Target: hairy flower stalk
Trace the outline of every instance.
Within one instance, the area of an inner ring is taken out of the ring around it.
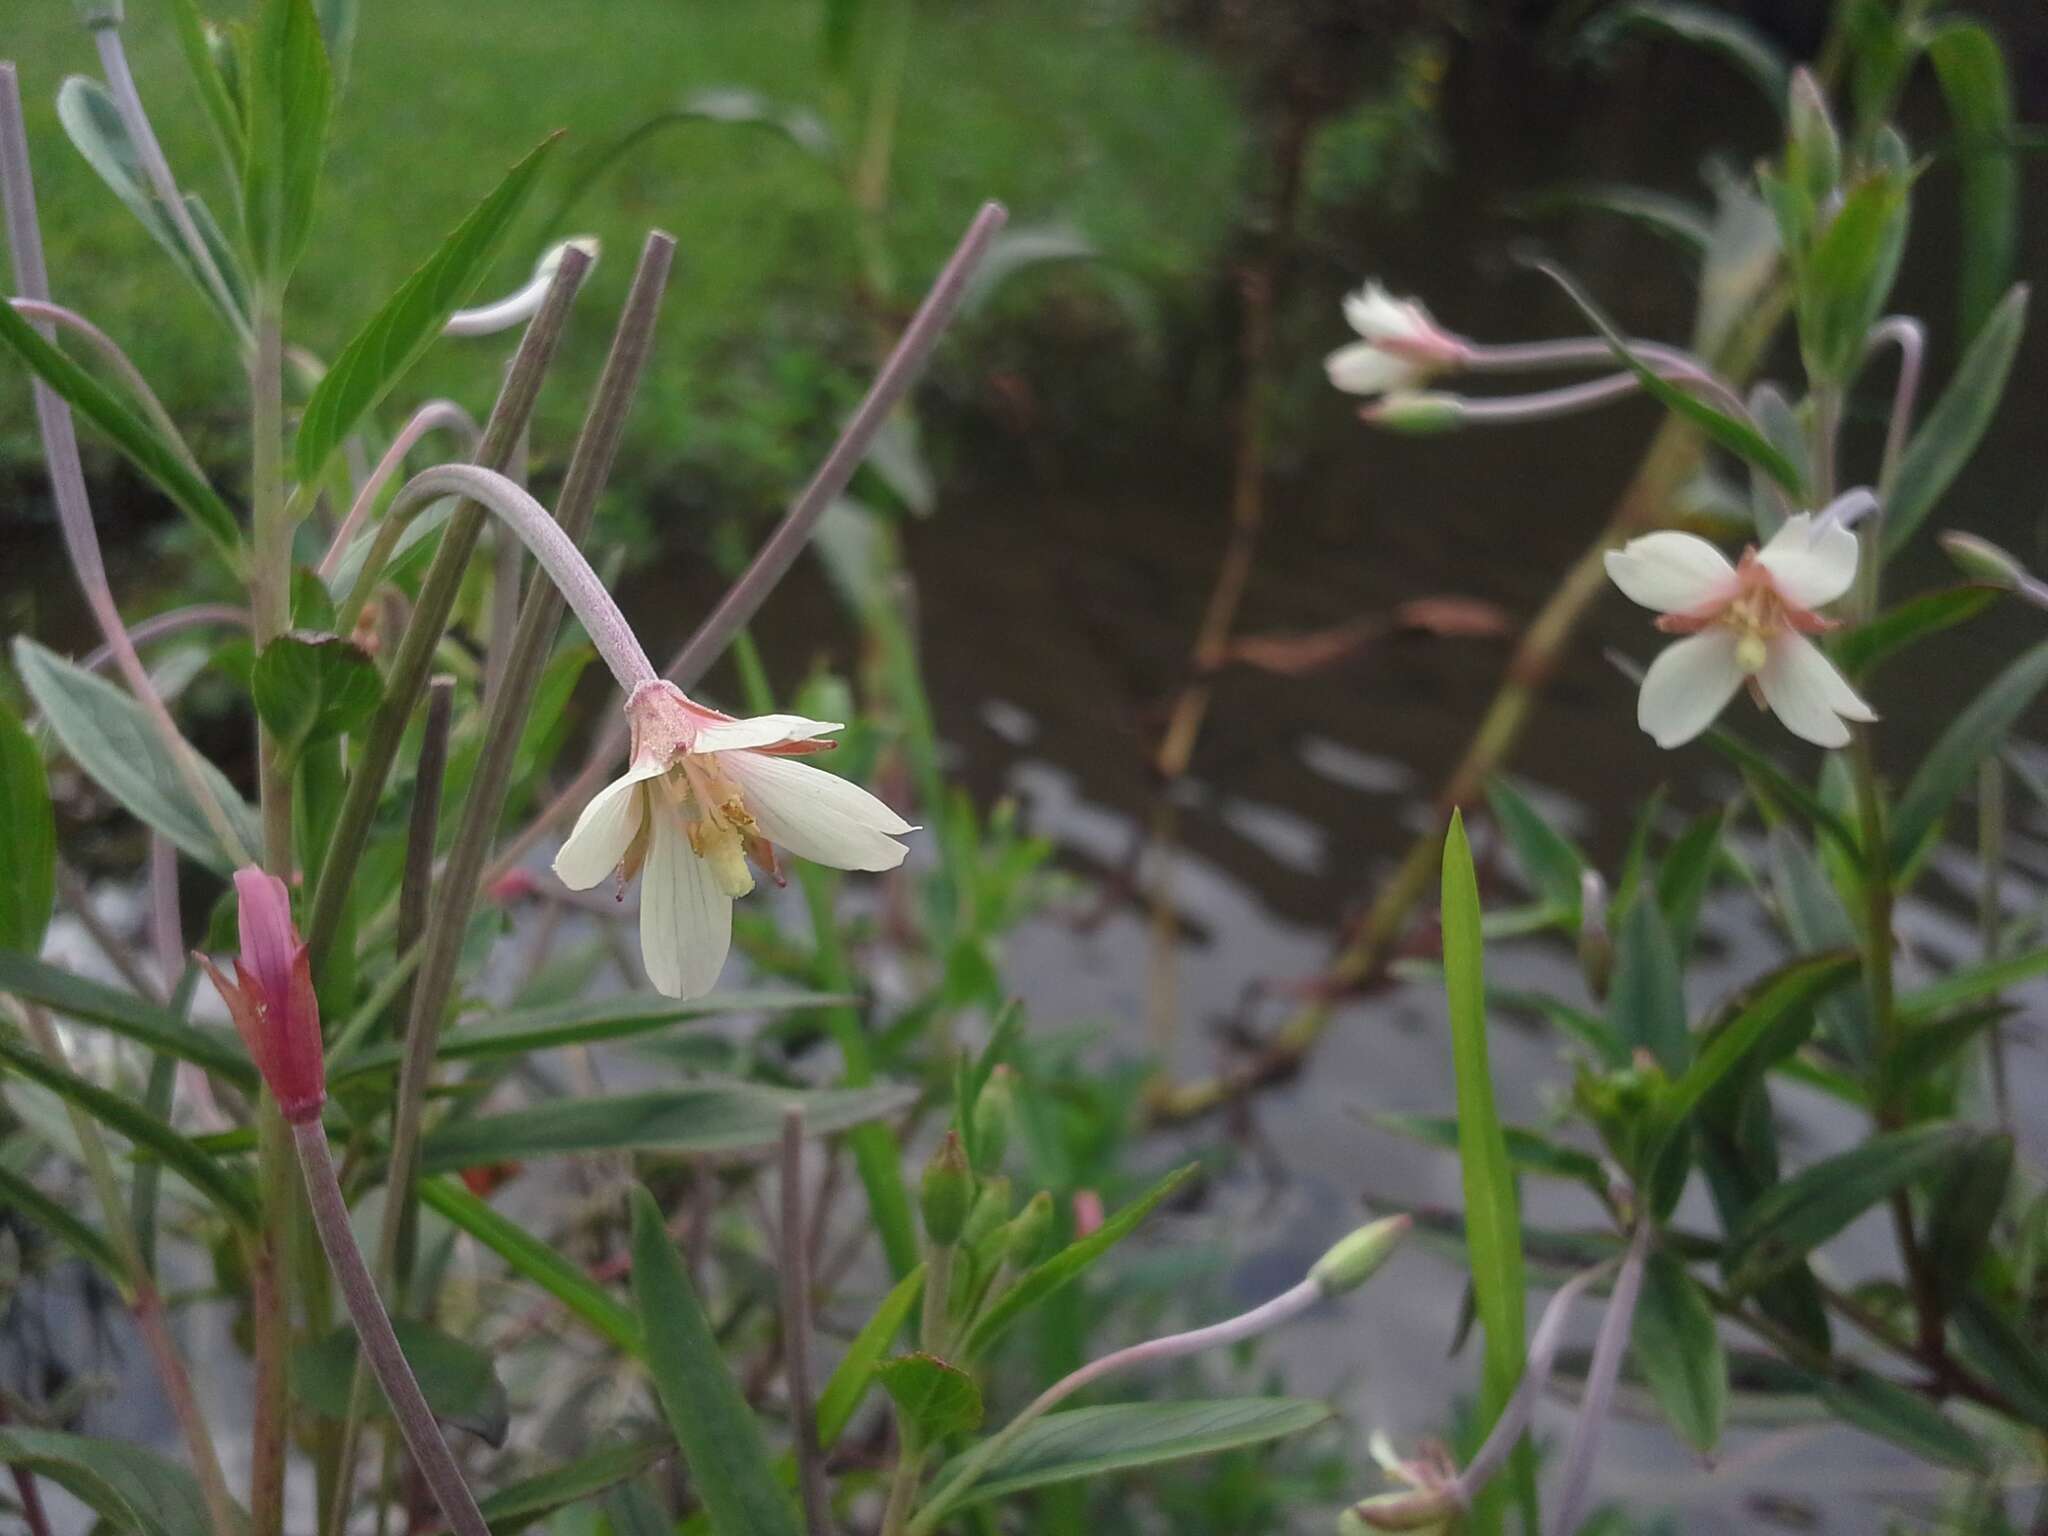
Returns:
[[[1327,1251],[1302,1281],[1259,1306],[1225,1322],[1136,1344],[1089,1362],[1047,1389],[1004,1427],[961,1457],[959,1470],[927,1500],[924,1509],[907,1527],[908,1536],[929,1536],[953,1502],[971,1487],[986,1467],[1029,1425],[1065,1399],[1093,1383],[1130,1367],[1163,1362],[1252,1339],[1297,1317],[1321,1301],[1337,1297],[1364,1285],[1400,1247],[1413,1223],[1406,1214],[1382,1218],[1353,1231]]]
[[[316,570],[324,580],[332,577],[374,507],[379,494],[403,465],[406,457],[422,438],[437,429],[454,432],[465,451],[474,454],[480,433],[473,417],[461,405],[449,400],[432,400],[419,407],[394,437],[389,447],[360,485],[348,511],[337,528]]]
[[[1660,613],[1659,629],[1686,636],[1660,654],[1645,676],[1638,704],[1638,722],[1663,748],[1676,748],[1700,734],[1744,685],[1797,736],[1828,749],[1848,744],[1847,721],[1872,722],[1876,715],[1808,637],[1835,627],[1816,611],[1844,596],[1854,584],[1860,545],[1846,524],[1868,501],[1868,492],[1853,492],[1819,514],[1798,513],[1760,550],[1753,547],[1733,566],[1712,544],[1694,535],[1672,531],[1648,533],[1605,555],[1606,571],[1625,596]]]
[[[488,1536],[488,1530],[403,1354],[356,1240],[320,1117],[326,1096],[320,1024],[307,948],[291,921],[288,889],[282,880],[259,869],[245,868],[235,873],[241,948],[233,963],[237,979],[231,982],[207,956],[196,956],[226,1003],[251,1056],[289,1126],[305,1179],[313,1221],[366,1356],[385,1392],[406,1443],[451,1527],[461,1536]]]

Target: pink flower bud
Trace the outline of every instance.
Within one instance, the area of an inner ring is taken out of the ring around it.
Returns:
[[[252,867],[235,873],[241,951],[234,961],[236,980],[231,982],[207,956],[197,955],[230,1012],[249,1053],[288,1121],[299,1124],[316,1118],[325,1100],[323,1043],[307,948],[292,923],[288,890],[282,880]]]
[[[539,879],[532,871],[522,867],[513,867],[491,882],[486,889],[486,896],[494,905],[509,906],[538,895],[541,890]]]
[[[1084,1189],[1076,1192],[1073,1198],[1073,1216],[1076,1240],[1082,1239],[1092,1235],[1102,1227],[1105,1217],[1104,1204],[1100,1192],[1093,1189]]]

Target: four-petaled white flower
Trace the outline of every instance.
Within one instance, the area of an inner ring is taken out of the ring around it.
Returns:
[[[1808,637],[1834,626],[1815,611],[1845,594],[1854,581],[1859,551],[1856,537],[1839,517],[1803,513],[1790,518],[1765,546],[1748,549],[1735,566],[1707,540],[1673,530],[1643,535],[1605,556],[1607,572],[1628,598],[1660,613],[1658,628],[1687,636],[1658,655],[1642,682],[1638,721],[1662,748],[1677,747],[1703,732],[1743,684],[1796,735],[1821,747],[1838,748],[1850,741],[1846,721],[1871,722],[1878,717]]]
[[[668,996],[695,997],[715,985],[730,947],[732,901],[753,888],[749,859],[779,882],[776,849],[835,868],[881,872],[898,866],[908,851],[894,837],[915,830],[879,799],[843,778],[790,760],[835,746],[817,738],[842,727],[787,714],[739,719],[697,704],[668,682],[650,682],[636,688],[626,707],[634,729],[630,767],[589,802],[554,862],[555,872],[571,890],[592,889],[617,871],[622,883],[643,876],[640,923],[643,960],[654,987]]]
[[[1378,282],[1369,282],[1357,292],[1344,297],[1344,316],[1362,339],[1328,355],[1325,366],[1331,384],[1341,391],[1366,396],[1402,394],[1415,388],[1437,373],[1462,363],[1467,344],[1440,327],[1418,301],[1396,299]]]

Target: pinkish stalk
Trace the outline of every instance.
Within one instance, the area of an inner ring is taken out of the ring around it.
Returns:
[[[356,1240],[322,1123],[316,1115],[291,1125],[306,1183],[313,1220],[366,1357],[381,1384],[408,1449],[456,1536],[490,1536],[489,1530],[406,1359]]]
[[[474,465],[448,464],[424,471],[405,484],[386,515],[387,524],[399,525],[442,496],[462,496],[495,514],[527,547],[574,612],[625,692],[656,680],[653,666],[612,596],[585,557],[545,508],[506,475]]]
[[[1551,1529],[1554,1536],[1571,1536],[1577,1531],[1601,1437],[1609,1414],[1622,1362],[1629,1343],[1652,1232],[1652,1221],[1642,1216],[1627,1251],[1598,1334],[1566,1456]]]
[[[1896,315],[1881,320],[1869,333],[1865,348],[1866,361],[1887,344],[1898,347],[1899,367],[1885,439],[1878,483],[1880,496],[1888,495],[1912,425],[1925,350],[1925,330],[1921,323],[1910,316]]]
[[[94,524],[71,413],[63,399],[38,378],[31,383],[46,465],[67,553],[91,611],[129,687],[162,740],[190,796],[231,860],[245,863],[248,853],[196,765],[196,757],[156,692],[122,623],[106,574]],[[12,248],[16,285],[23,298],[47,304],[51,294],[39,230],[17,74],[13,63],[0,61],[0,195]]]
[[[125,626],[125,632],[131,644],[139,646],[195,629],[209,627],[248,628],[250,620],[246,609],[227,604],[197,604],[167,611]],[[115,657],[115,649],[103,643],[78,663],[86,671],[100,671]]]
[[[20,315],[45,327],[57,327],[75,332],[113,370],[160,435],[196,475],[203,472],[171,416],[133,361],[110,336],[78,312],[54,303],[16,297],[10,301]]]
[[[381,459],[363,481],[318,566],[318,575],[329,579],[359,528],[368,519],[378,494],[403,465],[405,457],[422,438],[432,431],[445,429],[456,433],[465,452],[473,455],[481,433],[471,414],[453,400],[437,399],[422,405],[400,430]]]

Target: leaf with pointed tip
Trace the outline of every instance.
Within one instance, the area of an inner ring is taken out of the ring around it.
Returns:
[[[603,1492],[653,1466],[673,1452],[671,1442],[666,1437],[605,1445],[564,1465],[505,1486],[479,1501],[479,1511],[497,1536],[503,1536],[557,1510]]]
[[[1976,336],[2012,277],[2018,246],[2018,201],[2020,166],[2009,145],[2016,125],[2008,65],[1997,39],[1982,24],[1950,19],[1933,27],[1924,42],[1955,126],[1961,179],[1959,220],[1961,241],[1958,281],[1959,334],[1967,340]]]
[[[259,278],[273,293],[281,293],[310,237],[332,103],[333,78],[320,23],[310,0],[264,0],[250,35],[245,64],[247,124],[243,170],[244,224]]]
[[[1579,50],[1595,57],[1611,48],[1616,39],[1630,31],[1655,33],[1721,56],[1748,78],[1776,112],[1784,113],[1787,106],[1791,70],[1783,55],[1769,38],[1742,19],[1712,6],[1676,0],[1642,0],[1598,11],[1579,34]]]
[[[61,1487],[117,1529],[157,1536],[214,1536],[215,1529],[196,1478],[183,1466],[156,1452],[129,1442],[54,1431],[0,1426],[0,1461],[36,1474]]]
[[[556,141],[551,136],[520,161],[342,350],[314,390],[301,420],[294,452],[299,478],[308,483],[319,480],[330,456],[439,335],[448,318],[471,297],[495,257]]]
[[[1925,592],[1899,604],[1843,635],[1835,648],[1835,659],[1843,671],[1852,678],[1860,678],[1883,659],[1920,640],[1978,616],[1998,598],[1998,592],[1991,587],[1962,585]]]
[[[2048,641],[2040,642],[2021,654],[1954,717],[1916,771],[1893,809],[1888,835],[1892,868],[1907,873],[1917,865],[1938,835],[1949,806],[1967,783],[1973,782],[1979,763],[2001,748],[2013,726],[2048,684]]]
[[[1633,1357],[1672,1426],[1694,1450],[1710,1455],[1718,1442],[1727,1409],[1728,1365],[1710,1305],[1699,1286],[1671,1254],[1656,1251],[1649,1256],[1632,1331]]]
[[[1487,797],[1497,822],[1513,850],[1527,886],[1570,918],[1570,926],[1576,928],[1580,919],[1584,857],[1572,843],[1543,817],[1531,801],[1507,778],[1496,777],[1487,784]]]
[[[848,1348],[818,1398],[816,1416],[820,1448],[829,1449],[844,1431],[873,1379],[873,1369],[906,1322],[921,1293],[924,1271],[921,1265],[893,1287]]]
[[[1980,1475],[1989,1470],[1989,1457],[1976,1439],[1917,1392],[1859,1366],[1842,1365],[1832,1377],[1809,1376],[1822,1400],[1840,1419],[1902,1447],[1931,1462]]]
[[[1547,186],[1509,198],[1504,209],[1512,216],[1525,219],[1583,210],[1608,213],[1653,232],[1696,258],[1706,255],[1712,235],[1711,219],[1692,203],[1654,189],[1619,183],[1586,181]]]
[[[155,1052],[194,1064],[247,1092],[257,1087],[257,1073],[240,1041],[232,1034],[189,1024],[169,1010],[138,996],[48,964],[14,949],[0,949],[0,991],[37,1003],[62,1016],[109,1031]]]
[[[14,652],[19,675],[59,742],[78,767],[133,816],[163,834],[189,856],[223,874],[231,873],[234,863],[192,797],[184,779],[140,705],[113,684],[55,655],[26,636],[16,638]],[[256,814],[220,772],[194,752],[196,766],[247,849],[259,848],[263,842]]]
[[[502,1447],[509,1426],[510,1402],[490,1351],[447,1334],[416,1319],[399,1316],[391,1319],[400,1347],[435,1418],[470,1432],[495,1449]],[[355,1328],[345,1325],[294,1351],[290,1374],[292,1391],[304,1405],[330,1418],[343,1419],[349,1413],[359,1351]],[[371,1412],[382,1417],[386,1412],[381,1393],[373,1395]]]
[[[0,1203],[19,1215],[24,1221],[65,1242],[79,1255],[97,1266],[106,1277],[120,1283],[126,1278],[126,1269],[107,1237],[81,1220],[69,1206],[60,1203],[42,1192],[31,1181],[0,1160]]]
[[[914,1430],[924,1444],[931,1444],[981,1428],[983,1407],[980,1389],[969,1374],[929,1353],[917,1352],[879,1363],[875,1368],[875,1377],[894,1402],[907,1429]]]
[[[1966,1359],[1983,1371],[2027,1421],[2038,1430],[2048,1431],[2048,1360],[2039,1343],[1979,1292],[1971,1291],[1951,1315]]]

